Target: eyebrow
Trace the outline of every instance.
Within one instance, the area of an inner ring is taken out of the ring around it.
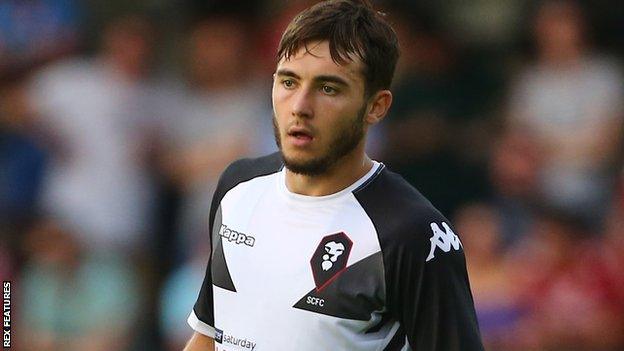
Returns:
[[[334,75],[320,75],[315,77],[314,76],[314,81],[319,82],[329,82],[345,86],[349,86],[348,82],[344,79],[338,76]],[[292,77],[296,79],[301,79],[301,77],[294,72],[290,70],[286,69],[280,69],[275,73],[280,76]]]

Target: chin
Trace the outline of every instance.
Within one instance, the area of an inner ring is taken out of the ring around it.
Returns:
[[[302,155],[298,153],[287,152],[281,151],[282,158],[286,166],[294,166],[294,168],[298,168],[305,167],[311,163],[315,163],[314,157]]]
[[[303,157],[294,157],[290,154],[281,151],[282,158],[284,162],[285,167],[292,172],[298,174],[309,176],[315,176],[320,175],[324,173],[328,170],[329,166],[328,162],[325,158]]]

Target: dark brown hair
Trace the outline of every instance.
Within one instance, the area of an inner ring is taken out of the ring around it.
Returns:
[[[342,65],[350,62],[355,54],[364,64],[364,70],[366,97],[370,97],[376,91],[389,88],[391,84],[399,54],[398,40],[395,32],[387,21],[383,13],[375,11],[367,0],[328,0],[319,3],[298,14],[289,25],[283,35],[280,42],[277,55],[279,60],[288,59],[303,47],[307,48],[307,44],[313,41],[328,41],[331,56],[333,61]]]

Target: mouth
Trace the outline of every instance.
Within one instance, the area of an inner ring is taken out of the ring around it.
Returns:
[[[305,146],[309,144],[314,140],[314,136],[312,132],[308,129],[300,127],[292,127],[288,130],[287,134],[292,143],[296,146]]]

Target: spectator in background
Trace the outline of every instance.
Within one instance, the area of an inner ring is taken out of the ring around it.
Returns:
[[[606,221],[606,228],[604,238],[597,250],[602,266],[600,270],[609,276],[611,289],[609,299],[613,302],[615,314],[619,316],[619,325],[620,345],[624,345],[624,268],[624,255],[621,254],[624,252],[624,172],[620,181],[619,188],[614,197],[613,205],[608,214]]]
[[[491,87],[484,83],[491,77],[488,71],[472,65],[462,66],[462,57],[453,43],[426,14],[412,16],[398,8],[395,15],[396,21],[395,27],[402,44],[402,55],[397,68],[393,109],[390,116],[383,123],[385,134],[383,160],[432,201],[441,212],[451,216],[456,209],[463,204],[483,197],[486,192],[486,178],[481,166],[485,159],[482,155],[488,144],[486,113],[489,103]]]
[[[493,146],[489,165],[490,171],[490,178],[493,190],[493,197],[492,202],[498,209],[501,219],[501,231],[504,246],[509,247],[517,243],[531,229],[534,213],[533,207],[535,200],[535,192],[537,188],[538,176],[542,159],[538,147],[521,132],[511,130],[504,138],[500,138]]]
[[[382,125],[386,127],[387,139],[383,160],[428,197],[444,214],[448,214],[456,207],[458,193],[456,184],[458,165],[451,144],[453,132],[450,124],[453,114],[457,112],[457,101],[454,97],[453,67],[455,56],[449,45],[430,24],[423,24],[414,19],[398,16],[396,30],[402,45],[402,56],[398,63],[395,86],[394,105],[389,117]]]
[[[189,35],[187,82],[180,86],[172,88],[160,113],[166,117],[163,127],[165,150],[162,164],[166,174],[171,178],[181,194],[181,203],[178,220],[178,233],[182,240],[181,251],[188,255],[192,250],[192,243],[202,241],[208,237],[206,217],[210,206],[210,201],[220,173],[232,160],[246,156],[262,153],[262,145],[267,145],[258,137],[260,129],[270,128],[269,100],[256,85],[250,73],[248,35],[245,24],[232,15],[216,15],[196,24]]]
[[[91,249],[104,250],[122,249],[128,251],[135,249],[145,240],[144,236],[148,230],[152,192],[149,175],[146,171],[143,146],[146,131],[150,130],[151,105],[146,102],[149,90],[145,80],[150,64],[152,37],[152,28],[143,17],[131,16],[118,19],[104,29],[101,52],[93,59],[72,58],[46,67],[35,75],[31,87],[30,98],[41,118],[41,125],[56,142],[50,162],[50,170],[45,182],[44,207],[50,214],[71,226],[72,232],[80,236],[80,241]]]
[[[524,349],[547,350],[615,350],[622,346],[622,314],[614,293],[620,289],[604,267],[600,244],[579,225],[579,219],[557,210],[544,210],[536,220],[530,233],[515,249],[513,254],[516,270],[514,284],[522,289],[523,298],[529,308],[528,316],[523,323],[523,328],[519,342],[524,341]]]
[[[46,168],[47,152],[40,137],[37,132],[36,122],[25,84],[26,73],[21,72],[11,75],[4,75],[0,80],[0,221],[1,231],[18,231],[31,220],[37,209],[44,173]],[[14,240],[3,241],[5,244]]]
[[[444,26],[443,30],[450,33],[462,45],[469,45],[473,47],[479,47],[490,50],[490,55],[496,49],[507,46],[512,43],[519,27],[518,25],[522,18],[522,8],[526,1],[518,0],[480,0],[478,1],[453,1],[431,2],[439,8],[437,15],[441,17],[440,21]],[[412,2],[417,4],[420,2]]]
[[[210,255],[210,244],[207,239],[198,244],[193,250],[189,259],[181,266],[176,268],[167,278],[164,283],[160,293],[159,306],[159,325],[166,350],[177,351],[182,350],[193,333],[188,327],[186,323],[186,312],[192,308],[197,298],[197,292],[200,288],[205,274],[205,258]]]
[[[463,246],[467,253],[467,266],[474,298],[476,311],[482,337],[487,350],[522,350],[521,332],[522,322],[527,312],[527,308],[520,297],[520,287],[515,283],[514,265],[518,263],[510,260],[503,244],[502,225],[500,216],[495,208],[482,203],[476,203],[462,207],[458,212],[455,218],[456,229],[461,233]]]
[[[139,300],[136,279],[133,271],[113,254],[97,255],[87,254],[75,239],[76,235],[68,232],[55,220],[40,220],[26,235],[24,247],[27,259],[25,267],[21,271],[19,288],[15,290],[19,295],[19,328],[15,328],[20,339],[14,343],[26,351],[89,351],[128,350],[133,323],[137,322]]]
[[[537,176],[537,190],[540,200],[582,219],[585,225],[594,226],[601,223],[613,184],[614,162],[617,155],[623,115],[622,104],[624,82],[620,69],[614,62],[599,56],[588,47],[586,27],[581,8],[573,1],[545,1],[540,7],[534,20],[534,32],[537,51],[536,62],[528,67],[520,74],[512,88],[510,117],[508,124],[510,135],[521,135],[537,147],[541,160]]]
[[[79,1],[71,0],[2,0],[0,4],[0,74],[8,73],[17,69],[28,68],[35,64],[41,64],[60,57],[74,50],[77,45],[82,9],[79,5]]]

